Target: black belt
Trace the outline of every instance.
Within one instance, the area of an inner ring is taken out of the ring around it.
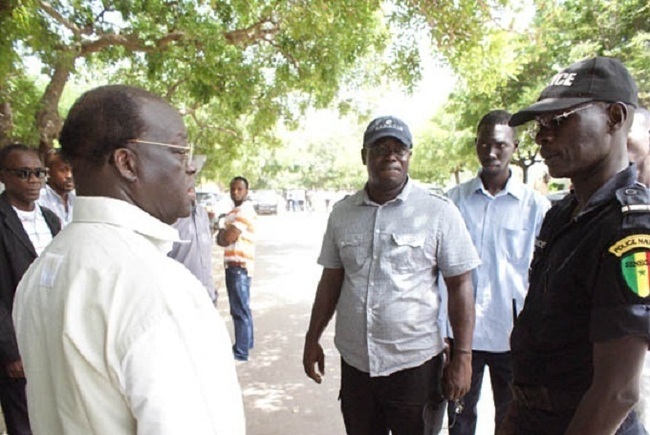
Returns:
[[[246,269],[246,263],[244,262],[225,262],[226,268],[236,268],[234,267],[242,268]]]

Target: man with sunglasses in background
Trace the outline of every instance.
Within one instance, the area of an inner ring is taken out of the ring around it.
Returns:
[[[438,433],[445,410],[443,396],[450,400],[459,400],[470,389],[474,303],[471,272],[480,262],[459,211],[450,200],[419,188],[408,176],[413,140],[407,125],[398,118],[387,116],[374,119],[365,130],[361,158],[368,171],[368,181],[363,189],[336,204],[329,218],[318,263],[324,267],[317,290],[304,346],[303,364],[306,375],[319,384],[325,368],[324,352],[318,341],[336,310],[335,344],[341,355],[341,408],[347,433],[353,435],[401,435]],[[448,313],[456,344],[443,377],[444,345],[437,321],[439,306],[438,272],[444,277],[449,293]]]
[[[16,289],[21,278],[30,265],[42,252],[61,228],[59,218],[50,210],[37,204],[41,188],[49,172],[43,167],[37,151],[21,144],[13,144],[0,149],[0,180],[5,186],[5,190],[0,196],[0,400],[8,433],[13,434],[31,434],[25,391],[25,378],[22,361],[16,341],[16,335],[12,321],[12,310]]]
[[[636,166],[629,164],[626,141],[637,104],[637,86],[627,69],[615,58],[597,57],[578,62],[555,75],[536,103],[513,115],[509,125],[516,126],[535,119],[538,124],[536,139],[551,176],[570,178],[574,189],[547,213],[538,237],[530,274],[530,285],[523,310],[517,320],[511,336],[514,400],[500,429],[503,434],[646,434],[645,430],[632,410],[639,397],[639,380],[650,337],[650,192],[638,182]]]
[[[159,96],[132,86],[111,85],[89,90],[71,107],[60,134],[61,152],[72,164],[77,194],[73,220],[48,247],[25,274],[15,294],[14,323],[26,374],[30,421],[36,434],[245,434],[241,395],[231,354],[228,331],[200,281],[183,265],[166,255],[179,238],[171,223],[189,215],[194,171],[186,129],[179,112]]]

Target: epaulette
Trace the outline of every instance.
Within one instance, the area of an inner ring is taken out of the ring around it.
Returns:
[[[433,198],[437,200],[440,200],[446,203],[450,203],[453,204],[453,201],[448,197],[438,193],[427,190],[427,193]]]
[[[624,231],[630,230],[634,230],[642,228],[650,229],[650,190],[640,183],[636,183],[635,185],[621,188],[616,191],[616,198],[621,207],[622,218],[621,227]]]
[[[621,211],[624,215],[632,213],[646,213],[650,212],[650,190],[640,183],[635,183],[635,185],[621,188],[616,191],[616,197],[621,206]]]
[[[430,190],[426,190],[429,195],[437,198],[442,199],[448,200],[448,198],[443,194],[435,192]]]

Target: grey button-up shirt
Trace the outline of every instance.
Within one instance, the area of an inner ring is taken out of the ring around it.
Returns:
[[[326,268],[344,268],[345,276],[337,307],[335,343],[344,360],[352,366],[373,376],[384,376],[405,369],[418,366],[441,352],[443,345],[437,322],[439,305],[439,296],[437,278],[439,271],[446,277],[459,275],[476,267],[480,262],[464,223],[457,208],[446,198],[431,194],[415,185],[409,180],[397,198],[382,205],[376,204],[369,199],[364,189],[337,204],[330,215],[318,263]]]
[[[216,302],[217,296],[212,273],[212,247],[213,241],[210,226],[210,221],[206,210],[201,205],[196,204],[193,208],[190,216],[176,221],[173,225],[178,231],[181,242],[175,242],[171,251],[168,255],[183,264],[199,279],[206,289],[212,301]]]

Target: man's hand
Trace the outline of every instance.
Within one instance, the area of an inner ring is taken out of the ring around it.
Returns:
[[[445,369],[443,373],[443,395],[450,401],[459,400],[469,392],[471,385],[472,368],[471,363],[471,354],[464,353],[460,353],[453,356],[450,363]]]
[[[303,364],[304,370],[307,376],[319,384],[322,382],[322,378],[325,374],[325,361],[323,349],[317,341],[306,339],[303,354]],[[318,371],[315,370],[315,365],[317,364]]]
[[[7,374],[10,378],[25,378],[22,361],[20,358],[19,360],[8,363],[5,366],[5,370]]]

